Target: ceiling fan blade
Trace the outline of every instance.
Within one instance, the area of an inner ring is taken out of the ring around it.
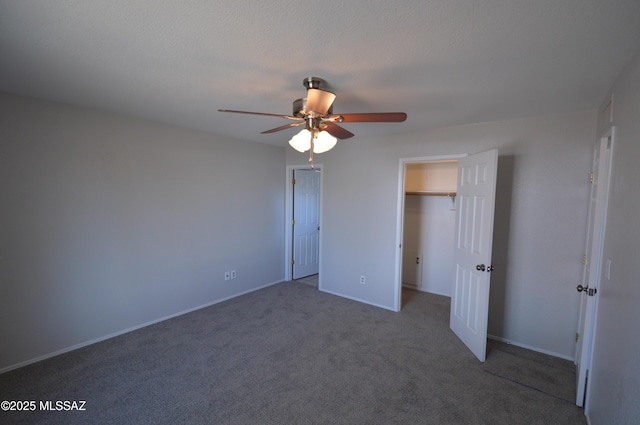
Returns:
[[[261,134],[273,133],[293,127],[300,126],[306,124],[303,122],[298,122],[296,123],[292,123],[261,132]]]
[[[344,119],[340,122],[401,122],[405,121],[407,117],[407,114],[402,112],[389,112],[385,113],[360,113],[338,114]]]
[[[334,93],[327,91],[318,89],[310,88],[307,92],[306,111],[312,111],[322,116],[326,115],[336,97]]]
[[[234,113],[249,114],[254,115],[271,116],[284,118],[289,119],[299,119],[296,117],[292,117],[287,115],[266,113],[256,112],[244,111],[236,110],[218,109],[218,111],[223,112]]]
[[[339,139],[346,139],[354,136],[355,135],[342,127],[332,122],[327,122],[322,125],[323,129],[325,130],[333,136]]]

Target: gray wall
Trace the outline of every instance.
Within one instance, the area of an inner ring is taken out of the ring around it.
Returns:
[[[612,261],[610,279],[602,275],[597,299],[597,311],[592,366],[587,397],[587,413],[593,425],[606,424],[636,424],[640,415],[640,307],[640,273],[638,267],[640,248],[640,93],[640,50],[612,87],[613,101],[613,124],[616,130],[613,154],[612,173],[603,257]],[[604,130],[605,125],[601,124],[599,130]]]
[[[574,357],[580,297],[574,288],[582,275],[581,259],[585,248],[585,231],[587,218],[588,174],[591,169],[591,148],[595,140],[596,110],[557,115],[446,128],[413,135],[400,135],[390,138],[356,138],[341,142],[332,150],[315,158],[323,164],[322,245],[320,275],[320,289],[390,309],[394,308],[396,268],[399,162],[401,158],[473,153],[493,148],[500,149],[493,262],[497,270],[492,274],[490,305],[489,333],[520,345],[570,359]],[[304,164],[307,156],[287,149],[287,165]],[[359,283],[359,275],[367,276],[366,286]]]
[[[35,359],[283,280],[283,234],[285,149],[230,139],[139,120],[3,94],[0,99],[0,191],[2,202],[0,213],[0,371]],[[224,282],[224,271],[236,269],[238,278]]]

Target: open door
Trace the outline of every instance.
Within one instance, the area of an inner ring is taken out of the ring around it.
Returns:
[[[456,225],[456,232],[454,248],[454,284],[452,292],[450,316],[450,327],[482,363],[486,359],[486,349],[490,280],[493,231],[498,151],[495,149],[459,159],[458,174]]]
[[[581,303],[576,356],[577,371],[576,376],[576,405],[583,407],[585,398],[587,379],[592,347],[597,295],[601,273],[602,257],[602,248],[604,237],[608,193],[611,165],[613,138],[613,128],[594,145],[594,154],[591,178],[591,188],[587,234],[586,258],[583,275],[583,282],[577,287],[582,297]]]
[[[296,169],[294,173],[293,204],[293,270],[292,275],[294,279],[298,279],[319,273],[319,233],[320,193],[320,171],[315,169]]]

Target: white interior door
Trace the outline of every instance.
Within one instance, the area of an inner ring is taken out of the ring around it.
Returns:
[[[303,170],[294,170],[293,201],[293,279],[298,279],[319,273],[319,238],[320,188],[320,171],[315,169],[311,170],[301,169]]]
[[[459,159],[457,193],[456,232],[454,248],[454,283],[451,300],[450,327],[482,363],[486,359],[486,349],[491,262],[498,151],[496,149]]]
[[[597,300],[596,296],[601,274],[602,256],[602,247],[604,236],[608,190],[610,173],[613,132],[609,134],[597,142],[594,147],[594,155],[591,181],[592,181],[589,210],[589,218],[587,230],[586,263],[584,267],[583,280],[580,287],[581,304],[576,355],[577,369],[576,378],[577,382],[576,403],[579,407],[584,405],[588,371],[593,340],[593,330]]]

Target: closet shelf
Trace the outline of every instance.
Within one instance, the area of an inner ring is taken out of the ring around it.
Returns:
[[[449,192],[427,191],[414,191],[410,192],[408,190],[405,194],[408,196],[443,196],[454,197],[456,196],[456,192]]]

